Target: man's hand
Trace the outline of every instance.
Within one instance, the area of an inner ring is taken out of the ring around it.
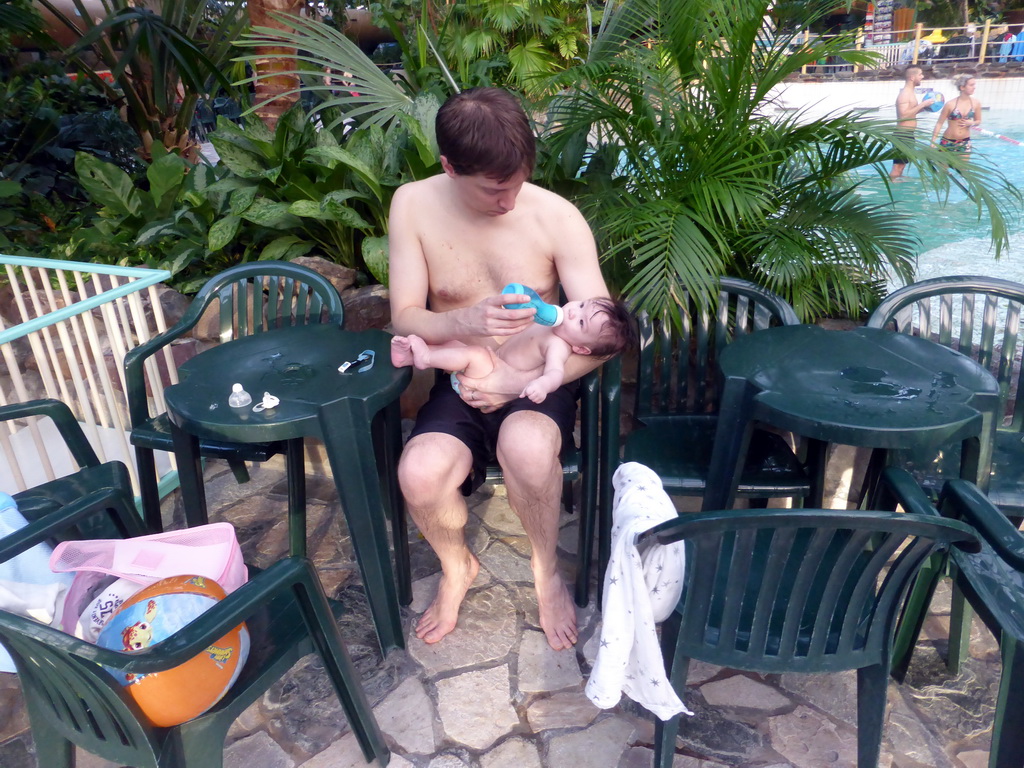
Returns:
[[[490,350],[494,369],[487,376],[479,378],[471,378],[461,374],[457,375],[460,385],[460,394],[464,402],[486,413],[491,412],[513,400],[517,399],[528,383],[541,373],[540,367],[535,371],[526,372],[514,368],[498,358],[493,350]]]
[[[530,326],[537,311],[533,308],[517,309],[504,309],[503,304],[525,303],[531,300],[529,296],[518,294],[500,294],[485,299],[474,305],[463,310],[460,320],[464,327],[463,335],[476,336],[510,336],[521,332]]]

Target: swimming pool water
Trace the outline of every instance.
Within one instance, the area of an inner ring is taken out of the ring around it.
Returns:
[[[893,195],[902,210],[912,215],[915,229],[922,241],[918,264],[918,279],[953,274],[985,274],[1024,282],[1024,226],[1019,219],[1006,221],[1011,234],[1010,247],[997,261],[994,257],[987,216],[979,220],[977,208],[956,186],[952,187],[947,202],[938,201],[921,186],[916,169],[908,167],[905,175],[909,181],[893,185]],[[989,163],[1003,171],[1009,179],[1024,190],[1024,148],[996,138],[974,134],[972,158]],[[1024,112],[996,112],[985,109],[982,128],[1024,142]],[[863,187],[863,195],[884,194],[882,180],[872,179]],[[930,137],[935,118],[919,120],[920,131],[925,138]]]

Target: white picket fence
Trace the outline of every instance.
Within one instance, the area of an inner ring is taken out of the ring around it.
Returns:
[[[137,493],[138,481],[128,435],[130,431],[123,366],[126,351],[167,328],[155,285],[171,276],[168,271],[118,267],[54,260],[0,255],[0,290],[9,296],[6,318],[0,313],[0,352],[4,365],[0,372],[0,406],[48,396],[69,404],[101,460],[122,460],[129,468]],[[47,418],[0,424],[0,489],[11,494],[74,471],[77,467]],[[176,381],[176,370],[168,352],[163,362],[171,381]],[[160,462],[161,475],[172,472],[171,458],[163,455]],[[158,409],[163,409],[162,392],[153,393]]]

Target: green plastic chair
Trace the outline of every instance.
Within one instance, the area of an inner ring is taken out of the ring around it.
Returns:
[[[177,324],[128,352],[125,362],[128,407],[132,427],[131,442],[135,446],[142,506],[147,526],[157,531],[162,529],[154,450],[173,451],[168,415],[152,413],[147,395],[147,362],[153,355],[190,331],[213,302],[219,301],[220,343],[280,327],[318,323],[343,324],[344,310],[340,296],[328,280],[313,270],[287,262],[262,261],[238,265],[223,272],[208,281],[198,293],[186,313]],[[245,461],[265,461],[276,454],[302,449],[282,442],[241,444],[202,440],[199,449],[204,457],[227,459],[239,483],[249,481]],[[289,505],[304,506],[304,483],[300,473],[289,473]],[[163,386],[153,367],[148,378],[151,387]]]
[[[118,519],[135,519],[137,533],[143,533],[134,502],[128,469],[121,461],[101,462],[69,407],[61,401],[48,398],[0,407],[0,422],[41,417],[51,419],[79,468],[76,472],[39,485],[13,495],[19,511],[30,523],[46,519],[55,514],[79,520],[74,530],[78,538],[108,538],[118,535],[118,529],[111,526],[110,520],[90,516],[95,508],[116,510],[119,514]],[[122,530],[119,535],[128,535]]]
[[[1024,285],[1003,279],[981,276],[950,276],[930,279],[911,284],[890,294],[871,314],[867,325],[926,338],[956,350],[978,362],[995,376],[1000,385],[1004,421],[997,428],[993,450],[992,470],[985,489],[992,501],[1010,517],[1024,518],[1024,390],[1020,386],[1022,379],[1021,353],[1024,348],[1024,329],[1021,312],[1024,301]],[[938,455],[901,455],[901,459],[927,491],[936,496],[946,479],[959,478],[959,446],[950,446]]]
[[[31,620],[0,610],[0,641],[13,657],[25,699],[40,768],[72,768],[76,746],[116,763],[141,768],[220,768],[225,736],[233,721],[305,654],[315,651],[320,656],[366,759],[386,764],[390,756],[341,640],[326,597],[312,564],[304,558],[288,557],[273,565],[166,640],[133,655],[107,650]],[[252,641],[248,660],[230,690],[211,710],[181,725],[170,728],[155,728],[101,664],[141,674],[154,673],[174,667],[200,652],[244,620]],[[80,526],[89,516],[126,536],[142,533],[135,511],[97,499],[88,505],[65,507],[0,540],[0,560],[6,560],[42,541],[66,538],[70,526]]]
[[[681,330],[666,318],[654,320],[643,313],[639,318],[640,347],[636,372],[634,426],[622,445],[623,460],[644,463],[659,475],[669,495],[703,496],[718,419],[719,384],[717,354],[736,337],[775,326],[800,324],[792,307],[780,297],[748,281],[724,276],[720,281],[717,305],[712,309],[703,308],[684,293]],[[764,430],[754,430],[737,494],[766,504],[768,498],[802,498],[810,492],[810,480],[802,464],[781,435]],[[598,529],[599,587],[603,585],[603,577],[610,554],[612,477],[619,462],[621,363],[616,360],[605,363],[601,385],[601,463]]]
[[[1024,284],[985,276],[948,276],[919,281],[891,293],[871,314],[867,326],[893,330],[930,339],[970,357],[991,372],[1000,383],[1003,423],[997,426],[992,452],[991,476],[983,479],[990,500],[1018,523],[1024,515],[1024,411],[1020,354],[1024,347],[1024,330],[1021,326],[1021,310],[1024,303]],[[959,477],[960,447],[952,444],[936,455],[899,453],[890,460],[908,468],[934,499],[945,481]],[[913,640],[924,621],[930,593],[925,591],[930,575],[913,594],[896,644],[895,675],[902,677],[909,662]],[[956,674],[966,656],[970,630],[970,613],[958,588],[954,588],[948,666]],[[933,563],[929,569],[942,569],[942,563]]]
[[[642,535],[641,542],[652,538],[663,544],[684,541],[686,548],[685,586],[676,610],[662,626],[662,645],[668,676],[677,692],[683,692],[691,659],[731,668],[766,673],[820,673],[856,669],[858,678],[858,768],[876,768],[879,756],[884,723],[892,637],[903,599],[918,570],[931,553],[954,544],[976,544],[976,538],[969,525],[934,515],[865,511],[756,509],[704,512],[659,525]],[[655,722],[655,766],[666,768],[672,764],[680,717]]]
[[[951,479],[943,486],[937,505],[943,516],[964,521],[974,527],[980,539],[980,547],[975,551],[953,549],[950,555],[958,588],[1000,644],[1003,670],[997,697],[989,762],[990,768],[1020,768],[1024,763],[1024,536],[974,484],[960,479]],[[920,631],[918,623],[905,656],[894,659],[893,677],[903,679]],[[917,514],[940,514],[929,499],[919,497],[903,508]],[[921,573],[920,581],[926,581],[928,599],[934,593],[941,570],[932,569]],[[907,486],[915,483],[907,474],[901,480]]]

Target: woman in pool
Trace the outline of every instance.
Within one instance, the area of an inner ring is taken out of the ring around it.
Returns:
[[[938,141],[939,145],[951,151],[963,154],[969,154],[971,150],[971,128],[980,126],[982,121],[982,106],[980,101],[973,96],[976,85],[976,78],[968,74],[959,74],[952,79],[959,92],[956,98],[947,102],[940,113],[933,131],[932,142],[933,146],[944,123],[948,123],[945,131]]]

